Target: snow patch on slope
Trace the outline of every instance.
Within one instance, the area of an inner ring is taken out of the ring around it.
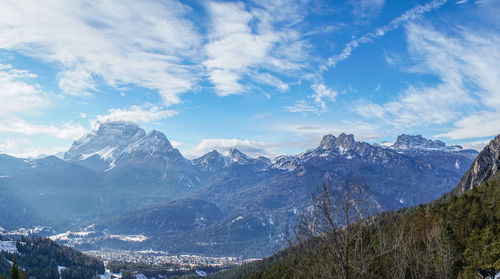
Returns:
[[[5,251],[3,252],[12,253],[17,253],[18,251],[16,246],[16,242],[14,241],[0,241],[0,252]]]

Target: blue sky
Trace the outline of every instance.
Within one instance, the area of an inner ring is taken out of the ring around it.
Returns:
[[[376,0],[322,1],[317,0],[235,1],[98,1],[19,1],[1,0],[0,5],[0,152],[22,157],[52,154],[67,150],[73,141],[94,128],[98,122],[118,120],[134,121],[147,130],[155,129],[163,132],[185,156],[192,158],[214,149],[222,151],[235,147],[253,156],[299,153],[318,144],[324,134],[353,133],[357,139],[370,142],[393,141],[401,133],[421,134],[426,137],[478,149],[500,131],[500,20],[500,3],[492,0],[420,0],[416,1]]]

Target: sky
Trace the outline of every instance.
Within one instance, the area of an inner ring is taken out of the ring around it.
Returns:
[[[304,0],[201,1],[197,0],[178,1],[174,0],[150,1],[108,0],[98,1],[0,0],[0,152],[19,157],[35,157],[41,154],[54,154],[68,150],[74,140],[91,131],[102,122],[123,120],[137,123],[147,131],[160,130],[187,158],[194,158],[214,149],[221,151],[237,148],[251,156],[265,155],[296,154],[317,146],[324,134],[352,133],[358,141],[376,142],[394,141],[400,133],[417,134],[470,148],[480,149],[500,131],[500,2],[493,0],[358,0],[336,1]]]

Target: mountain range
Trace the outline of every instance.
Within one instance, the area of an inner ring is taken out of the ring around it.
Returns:
[[[122,243],[95,238],[81,247],[94,248],[108,246],[164,249],[173,252],[186,252],[256,256],[267,255],[284,241],[301,212],[309,207],[311,193],[324,182],[336,183],[345,179],[352,179],[367,186],[371,197],[384,209],[395,209],[431,201],[454,188],[477,156],[477,152],[457,146],[448,146],[442,141],[425,139],[421,136],[400,135],[394,144],[372,144],[356,141],[353,135],[324,135],[318,147],[296,155],[251,158],[235,148],[225,155],[215,150],[190,161],[173,147],[163,133],[154,130],[148,133],[135,124],[127,122],[107,122],[73,143],[62,159],[52,156],[31,161],[0,154],[0,225],[9,230],[22,226],[49,225],[57,232],[95,224],[96,231],[120,234],[143,234],[148,240],[138,243]]]
[[[500,264],[500,230],[498,221],[500,217],[500,176],[498,172],[500,145],[500,135],[492,140],[479,154],[456,188],[439,199],[432,202],[395,211],[384,212],[364,221],[351,223],[350,228],[328,227],[328,231],[337,233],[323,233],[299,239],[286,248],[262,260],[256,261],[228,270],[208,275],[207,278],[360,278],[478,278],[478,273],[485,278],[499,278],[498,268]],[[363,237],[355,237],[357,229]],[[319,216],[327,217],[323,211]],[[336,207],[327,210],[337,211]],[[198,278],[194,275],[185,278]]]

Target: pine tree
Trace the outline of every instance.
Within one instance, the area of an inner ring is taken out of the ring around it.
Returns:
[[[13,262],[10,274],[10,278],[13,279],[20,279],[19,270],[16,257],[14,254],[13,261]]]

